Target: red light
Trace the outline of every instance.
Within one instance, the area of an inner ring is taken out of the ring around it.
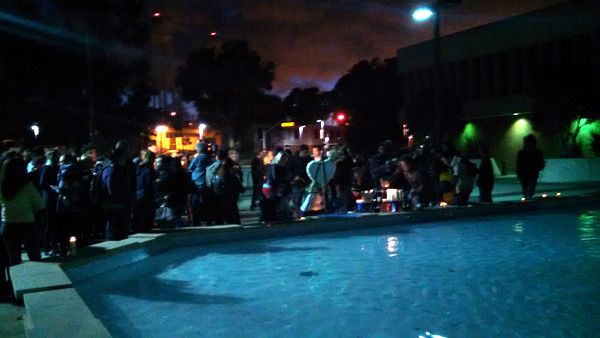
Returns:
[[[151,15],[154,17],[160,17],[161,15],[161,13],[159,12],[155,12]]]
[[[339,113],[336,115],[336,119],[338,122],[342,122],[346,120],[346,116],[345,113]]]

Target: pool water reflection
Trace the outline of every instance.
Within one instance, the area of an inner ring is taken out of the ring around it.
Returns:
[[[568,211],[549,214],[504,216],[422,224],[196,247],[179,248],[84,282],[76,287],[93,311],[115,336],[290,337],[408,337],[557,336],[590,337],[600,332],[600,236],[599,211]]]

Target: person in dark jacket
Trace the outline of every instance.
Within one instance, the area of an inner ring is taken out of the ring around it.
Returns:
[[[336,167],[335,172],[331,180],[332,189],[331,189],[334,194],[333,201],[333,210],[339,212],[345,212],[352,209],[351,187],[353,178],[353,161],[351,155],[346,147],[342,147],[339,151],[339,158],[336,159]]]
[[[87,244],[88,239],[86,229],[82,226],[81,217],[88,195],[88,190],[83,184],[83,175],[75,156],[69,154],[65,154],[60,157],[59,163],[60,167],[58,177],[58,191],[57,204],[58,228],[58,241],[60,245],[60,254],[63,256],[67,255],[67,251],[69,244],[69,236],[76,236],[78,245],[82,245]]]
[[[489,154],[489,147],[486,145],[481,145],[479,150],[480,152],[481,162],[480,166],[478,170],[478,174],[477,185],[479,189],[479,202],[486,203],[492,203],[492,191],[494,184],[494,174],[491,160]]]
[[[273,200],[276,212],[276,216],[278,220],[289,220],[292,216],[289,204],[289,200],[291,192],[291,183],[293,174],[287,167],[289,156],[285,151],[279,151],[273,160],[269,169],[269,179],[271,186],[272,193],[270,199]]]
[[[196,148],[197,154],[190,163],[188,168],[191,173],[191,178],[195,186],[195,190],[191,195],[190,206],[192,218],[192,222],[194,226],[200,226],[201,222],[206,222],[209,226],[211,222],[210,216],[214,198],[211,192],[207,187],[206,176],[206,170],[214,161],[213,157],[210,154],[209,146],[204,143],[199,143]]]
[[[102,171],[102,183],[105,190],[106,200],[102,202],[102,207],[107,220],[105,234],[107,240],[118,240],[125,239],[129,233],[130,204],[131,200],[130,195],[131,188],[127,169],[128,157],[127,152],[120,148],[114,148],[111,154],[109,162]]]
[[[189,194],[192,194],[195,190],[194,184],[191,179],[186,170],[182,167],[181,158],[177,157],[178,158],[172,158],[169,164],[169,181],[172,182],[172,194],[170,199],[170,203],[174,209],[175,213],[175,227],[183,227],[184,225],[182,217],[185,212]]]
[[[43,226],[41,229],[42,240],[44,247],[44,251],[52,255],[58,252],[58,245],[57,241],[58,237],[57,228],[57,196],[59,161],[59,152],[54,149],[48,151],[46,155],[47,161],[40,173],[40,182],[39,184],[44,202],[45,208],[45,214]]]
[[[214,193],[217,203],[216,224],[241,224],[239,210],[237,204],[239,198],[239,194],[243,192],[244,188],[242,182],[242,174],[240,166],[228,156],[228,152],[220,149],[217,153],[217,161],[207,169],[207,179]]]
[[[517,159],[517,175],[522,187],[523,196],[527,199],[529,199],[533,197],[540,171],[545,167],[545,163],[543,155],[541,151],[537,146],[537,141],[534,135],[530,134],[523,138],[523,149],[519,151]]]
[[[152,152],[146,150],[142,152],[140,156],[142,160],[137,169],[136,176],[136,197],[132,225],[132,229],[134,233],[143,232],[150,232],[154,223],[155,209],[155,202],[154,183],[155,177],[154,162],[156,155]]]
[[[259,203],[261,198],[261,192],[262,186],[265,180],[266,169],[264,164],[263,159],[266,155],[266,151],[263,149],[256,153],[251,162],[251,172],[253,187],[250,209],[254,210]]]

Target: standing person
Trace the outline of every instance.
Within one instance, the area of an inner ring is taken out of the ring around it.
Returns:
[[[105,232],[106,240],[118,240],[125,239],[128,235],[129,230],[130,206],[130,183],[127,171],[128,156],[126,151],[122,148],[116,148],[111,152],[109,163],[105,166],[101,172],[103,189],[106,196],[102,204],[106,219],[106,227]]]
[[[253,188],[251,201],[250,210],[254,210],[259,203],[260,202],[262,185],[263,185],[265,178],[266,169],[263,160],[266,155],[266,149],[261,149],[253,158],[251,164],[251,173],[253,184]]]
[[[189,203],[190,205],[193,226],[200,226],[201,222],[204,221],[208,224],[212,223],[209,217],[211,206],[212,194],[207,187],[206,176],[206,170],[214,161],[213,157],[210,154],[209,146],[205,143],[201,142],[196,147],[197,154],[190,163],[188,168],[191,173],[191,178],[195,185],[195,190],[193,194],[191,194]]]
[[[141,161],[137,169],[136,182],[136,199],[134,207],[134,214],[132,227],[133,233],[144,232],[150,232],[154,223],[155,209],[155,202],[154,181],[156,176],[154,168],[155,153],[148,150],[143,150],[140,155]]]
[[[60,255],[66,256],[69,243],[69,237],[73,235],[77,236],[78,244],[86,244],[88,239],[87,235],[88,233],[81,221],[81,213],[85,205],[85,201],[88,195],[88,190],[84,188],[82,171],[77,162],[76,157],[70,154],[65,154],[60,157],[59,161],[60,167],[58,177],[58,190],[57,205],[58,227],[58,241],[60,245]]]
[[[468,201],[474,185],[473,178],[469,174],[468,169],[460,156],[456,155],[449,151],[442,153],[441,158],[442,162],[447,165],[452,172],[454,179],[454,190],[455,188],[454,204],[463,206],[468,204]]]
[[[269,169],[269,180],[272,192],[270,198],[272,200],[275,207],[275,215],[273,215],[276,220],[286,220],[292,217],[289,205],[289,199],[291,191],[291,186],[292,174],[287,166],[289,159],[288,154],[283,151],[279,151],[273,160]],[[269,215],[263,215],[262,219],[265,221],[270,221]]]
[[[244,190],[242,183],[242,175],[240,166],[229,157],[227,151],[220,149],[217,153],[217,161],[207,169],[207,176],[208,184],[212,189],[216,198],[217,206],[217,213],[215,217],[217,224],[241,224],[239,210],[237,204],[240,195]]]
[[[479,187],[479,202],[486,203],[492,203],[492,191],[494,184],[494,174],[492,165],[491,160],[489,154],[489,147],[486,145],[481,145],[479,149],[481,159],[481,163],[478,172],[477,186]]]
[[[290,159],[293,178],[291,186],[292,191],[291,194],[291,199],[293,210],[296,215],[300,215],[300,207],[304,197],[306,187],[308,186],[310,179],[307,174],[306,169],[308,163],[312,160],[310,156],[308,145],[301,145],[299,152]]]
[[[400,159],[400,166],[404,176],[410,188],[407,194],[406,193],[407,201],[411,204],[412,209],[417,210],[421,209],[429,204],[432,195],[431,191],[432,187],[428,176],[422,172],[416,169],[413,159],[410,156],[406,155]]]
[[[43,226],[40,230],[43,239],[44,249],[49,254],[54,254],[58,253],[57,215],[57,191],[58,183],[59,161],[59,154],[57,150],[53,149],[46,152],[47,161],[40,173],[40,187],[45,207],[45,214]]]
[[[522,187],[523,196],[527,199],[532,198],[535,192],[538,176],[539,178],[539,172],[545,167],[545,163],[543,155],[541,151],[537,146],[537,140],[533,134],[529,134],[523,138],[523,149],[519,151],[517,159],[517,175]]]
[[[331,180],[333,197],[332,210],[339,212],[345,212],[352,208],[351,188],[353,177],[353,162],[352,157],[346,147],[342,147],[339,151],[338,157],[335,161],[335,172]]]
[[[175,213],[175,225],[177,228],[185,226],[184,225],[182,217],[185,212],[188,199],[188,195],[193,193],[195,189],[194,184],[187,172],[182,166],[181,159],[177,157],[178,158],[171,158],[169,165],[169,182],[171,182],[172,188],[172,192],[170,201]]]
[[[10,158],[3,163],[2,170],[2,176],[0,179],[0,201],[2,208],[2,223],[0,229],[0,236],[8,253],[8,257],[9,265],[15,265],[21,263],[21,247],[24,243],[30,261],[37,261],[41,259],[39,243],[39,233],[35,221],[35,215],[44,208],[44,202],[40,194],[33,184],[28,179],[26,173],[26,165],[22,159],[18,158]]]

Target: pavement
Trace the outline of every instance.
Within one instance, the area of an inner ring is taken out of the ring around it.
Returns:
[[[562,196],[600,196],[600,182],[583,182],[579,183],[539,183],[536,190],[536,196],[540,197],[544,194],[551,196],[556,196],[558,192]],[[25,314],[25,308],[20,304],[0,303],[0,337],[25,337],[25,324],[23,318]],[[494,202],[500,202],[519,201],[522,197],[520,184],[514,176],[496,177],[496,183],[492,194]],[[259,214],[258,208],[254,210],[250,210],[251,195],[246,193],[240,197],[239,205],[242,223],[245,226],[258,224]],[[477,203],[479,195],[477,188],[472,192],[470,202]]]

